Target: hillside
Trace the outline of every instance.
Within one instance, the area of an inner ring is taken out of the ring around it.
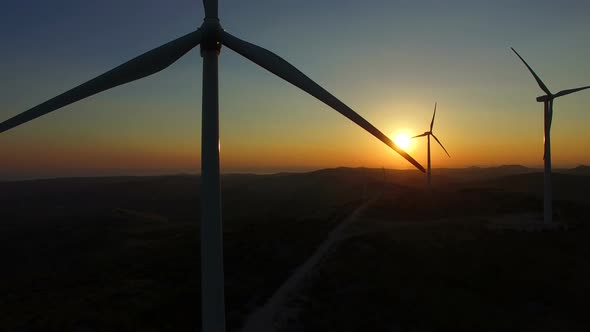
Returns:
[[[397,322],[409,330],[420,330],[417,309],[425,315],[422,320],[427,328],[441,326],[461,330],[454,322],[467,322],[472,330],[478,330],[476,324],[492,306],[489,293],[465,293],[425,277],[429,275],[466,282],[460,275],[471,275],[471,285],[501,289],[485,273],[501,268],[504,285],[520,285],[507,271],[514,271],[517,278],[530,278],[530,271],[556,271],[554,264],[563,261],[566,265],[557,270],[571,272],[583,279],[590,277],[581,266],[587,248],[586,233],[588,203],[582,194],[590,188],[590,177],[570,174],[555,174],[556,210],[562,211],[560,219],[572,226],[572,231],[533,237],[525,234],[514,237],[486,229],[489,222],[506,215],[527,216],[541,213],[542,174],[516,167],[483,169],[451,170],[447,170],[447,181],[435,176],[435,192],[428,197],[423,190],[424,175],[415,171],[351,168],[326,169],[305,173],[282,173],[269,175],[231,174],[222,176],[226,285],[228,329],[238,329],[249,314],[264,302],[319,245],[333,228],[367,197],[381,193],[380,199],[367,210],[352,231],[354,241],[344,243],[309,282],[304,293],[314,304],[304,301],[301,317],[307,330],[326,329],[326,322],[342,330],[359,328],[365,324],[379,331],[393,326],[385,320],[393,309],[405,308],[409,320]],[[0,201],[3,211],[0,227],[0,258],[6,267],[0,277],[3,295],[0,305],[0,329],[10,331],[159,331],[198,330],[200,321],[199,176],[178,175],[149,177],[68,178],[27,181],[0,182]],[[518,259],[530,259],[528,255],[541,247],[555,255],[550,261],[534,260],[534,270],[507,257],[514,250],[521,250],[528,238],[537,242]],[[453,304],[439,302],[449,308],[447,320],[432,311],[439,298],[429,298],[415,289],[431,290],[446,298],[469,295]],[[543,300],[513,298],[503,292],[504,299],[497,305],[512,304],[515,313],[522,313],[528,302],[555,310]],[[550,273],[542,285],[556,286],[573,304],[582,302],[568,290],[571,284],[554,282],[563,275]],[[555,314],[563,322],[563,301],[554,298],[546,294],[557,305]],[[477,315],[464,321],[458,313],[472,308]],[[481,268],[461,270],[461,262],[466,260]],[[340,294],[320,291],[341,284]],[[453,266],[460,274],[451,274],[440,266]],[[354,313],[363,308],[368,321]],[[396,279],[400,268],[406,281]],[[481,246],[469,239],[483,239]],[[567,250],[560,247],[570,245],[578,249]],[[454,180],[471,177],[478,181]],[[495,178],[489,178],[490,174],[505,174]],[[499,322],[494,326],[500,329],[506,327]],[[534,287],[527,292],[540,292]]]

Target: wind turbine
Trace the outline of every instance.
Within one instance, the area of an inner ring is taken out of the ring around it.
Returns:
[[[222,29],[218,15],[218,0],[203,0],[205,15],[204,21],[198,29],[141,55],[99,76],[9,119],[0,124],[0,133],[8,130],[75,102],[111,88],[137,80],[165,69],[199,44],[203,60],[201,166],[202,189],[201,204],[201,219],[202,327],[204,332],[225,331],[225,325],[223,256],[221,210],[219,156],[218,75],[218,57],[222,44],[318,99],[337,111],[386,144],[424,173],[424,168],[383,133],[349,107],[279,56],[265,49],[240,39]]]
[[[535,79],[539,86],[547,95],[537,97],[536,100],[544,103],[544,176],[544,224],[552,224],[552,194],[551,171],[551,157],[550,134],[553,112],[553,100],[558,97],[564,96],[575,92],[590,88],[589,86],[571,89],[563,90],[553,95],[547,87],[533,70],[514,48],[511,48],[513,52],[517,55],[527,68]]]
[[[427,138],[427,181],[429,190],[431,190],[431,163],[430,142],[430,136],[432,136],[436,141],[442,147],[446,154],[450,157],[449,153],[447,151],[442,144],[438,139],[433,133],[433,126],[434,124],[437,104],[436,102],[435,105],[433,115],[431,122],[429,131],[427,131],[422,134],[412,137],[413,138],[421,137],[426,136]]]

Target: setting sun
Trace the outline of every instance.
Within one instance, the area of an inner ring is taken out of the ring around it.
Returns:
[[[411,147],[412,143],[412,141],[409,135],[405,133],[401,132],[403,133],[398,133],[393,140],[395,144],[402,148],[402,149],[407,150]]]

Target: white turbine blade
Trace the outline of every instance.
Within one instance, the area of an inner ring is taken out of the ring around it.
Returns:
[[[218,18],[218,4],[217,0],[203,0],[203,4],[205,12],[205,16],[208,18]]]
[[[143,54],[97,77],[26,111],[0,123],[0,133],[32,120],[46,114],[73,103],[93,95],[120,85],[128,83],[156,73],[168,67],[193,48],[198,45],[201,39],[201,30],[197,30]]]
[[[411,137],[411,138],[415,138],[422,137],[426,136],[430,134],[429,132],[425,132],[425,133]]]
[[[567,95],[572,93],[590,88],[590,86],[584,86],[586,87],[582,87],[573,89],[564,90],[559,92],[554,95],[554,97],[558,97]]]
[[[308,77],[289,63],[275,54],[265,49],[242,40],[224,31],[221,35],[222,43],[231,49],[274,74],[278,76],[315,97],[348,118],[367,131],[397,152],[421,171],[425,173],[425,169],[421,165],[402,149],[396,145],[393,141],[370,123]]]
[[[430,126],[430,130],[432,133],[433,127],[433,126],[435,118],[437,104],[435,101],[435,105],[433,115]]]
[[[511,48],[512,50],[520,59],[525,65],[528,69],[532,75],[533,75],[539,86],[543,91],[549,95],[551,95],[551,93],[547,87],[542,81],[539,77],[528,64],[519,54],[514,48]]]
[[[438,143],[443,149],[448,156],[450,157],[450,155],[442,144],[434,134],[432,134],[432,136]]]

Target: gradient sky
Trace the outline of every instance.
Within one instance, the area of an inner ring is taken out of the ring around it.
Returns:
[[[439,104],[435,132],[452,156],[449,160],[438,147],[433,147],[433,167],[453,167],[517,164],[542,166],[542,106],[533,99],[542,92],[509,47],[515,47],[553,91],[590,84],[589,1],[470,1],[318,0],[314,1],[220,0],[220,15],[223,27],[232,34],[278,53],[391,137],[401,131],[414,135],[427,131],[435,100]],[[0,179],[17,176],[94,175],[199,171],[200,159],[201,59],[197,48],[167,70],[147,78],[91,97],[0,135]],[[204,13],[200,0],[52,1],[4,0],[0,17],[0,120],[7,119],[142,53],[199,27]],[[224,47],[220,59],[220,105],[222,169],[226,172],[246,171],[267,172],[341,166],[408,168],[412,166],[375,138],[317,100]],[[585,91],[556,100],[552,132],[553,162],[558,168],[590,163],[590,92]],[[420,139],[407,151],[426,165],[426,140]]]

